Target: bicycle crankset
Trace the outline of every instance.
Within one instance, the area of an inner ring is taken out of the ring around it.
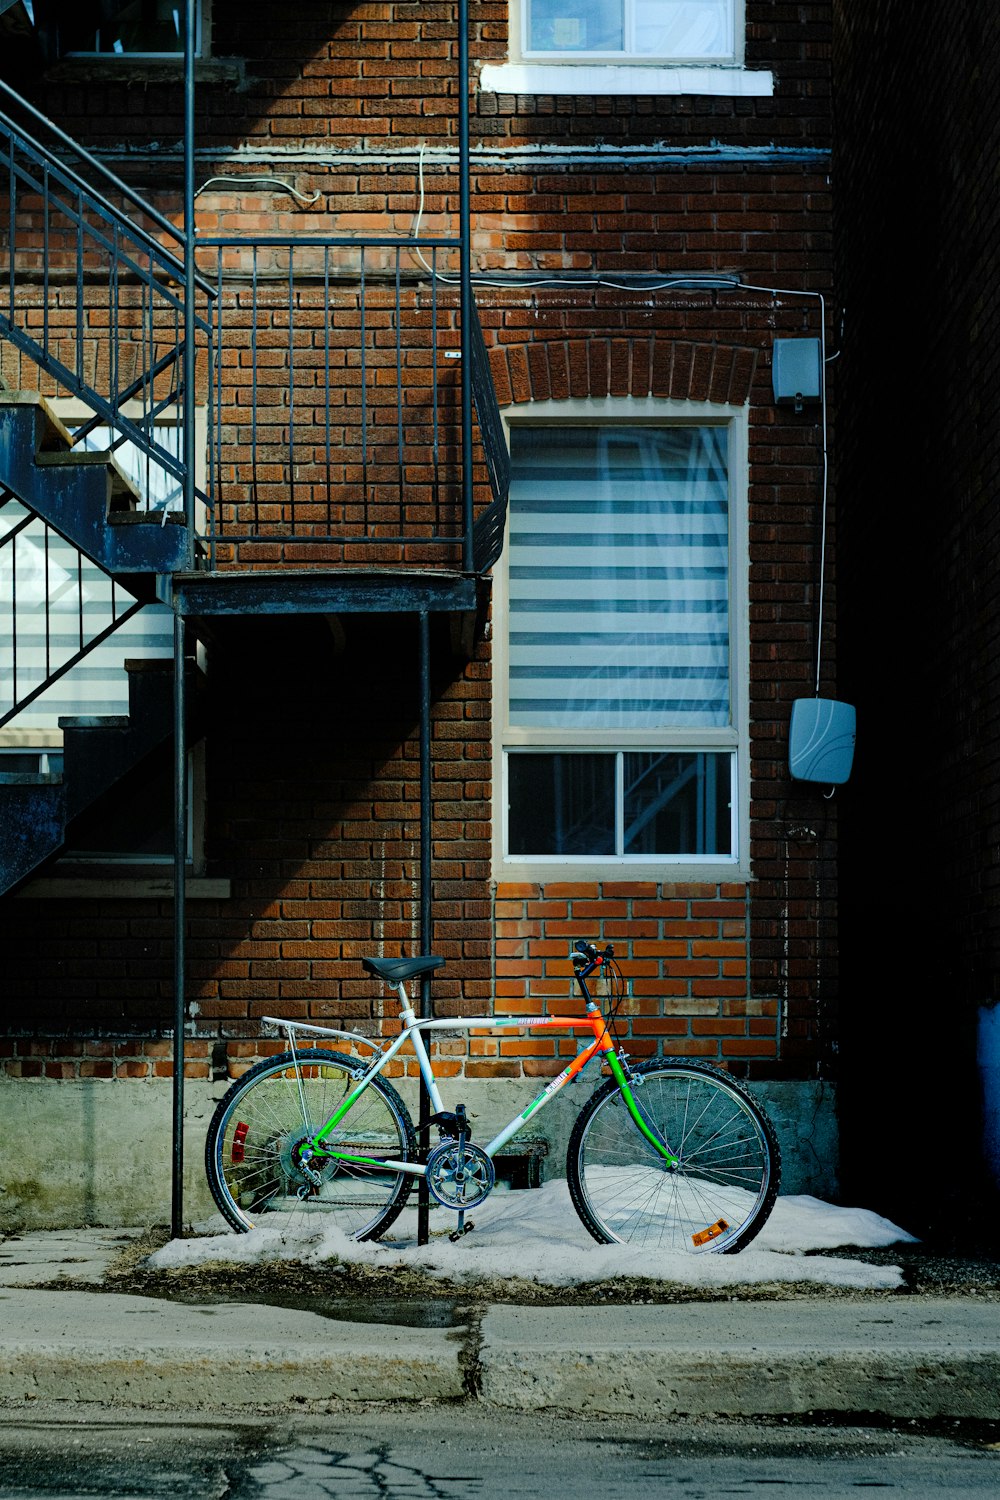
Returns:
[[[429,1192],[443,1206],[462,1211],[476,1206],[484,1201],[494,1185],[495,1173],[492,1161],[481,1148],[467,1141],[463,1143],[449,1139],[444,1141],[429,1154],[427,1161],[427,1181]]]

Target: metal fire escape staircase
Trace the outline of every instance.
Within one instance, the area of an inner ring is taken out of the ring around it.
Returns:
[[[176,227],[13,91],[0,82],[0,610],[0,731],[151,602],[169,605],[187,638],[234,635],[250,617],[382,613],[421,618],[447,613],[465,638],[482,600],[480,584],[502,547],[509,470],[505,442],[469,278],[467,128],[462,150],[463,234],[454,238],[198,237],[198,273]],[[170,734],[171,673],[163,667],[154,674],[130,674],[127,714],[65,716],[62,771],[0,768],[0,894],[15,887],[63,849],[73,819]],[[49,555],[57,540],[103,577],[110,607],[93,627],[85,620],[84,585],[75,582],[80,630],[58,649]],[[172,505],[151,509],[133,476],[145,467],[176,487]],[[196,424],[207,453],[195,485],[178,431]],[[274,392],[276,329],[284,330],[287,391]],[[21,548],[32,548],[33,611],[27,617]],[[61,420],[54,399],[70,400],[85,417]],[[474,473],[472,413],[478,420],[480,445]]]
[[[108,173],[102,186],[118,195],[118,207],[68,166],[61,133],[48,126],[47,146],[4,113],[0,115],[0,162],[5,172],[0,350],[6,375],[0,382],[0,636],[0,727],[17,727],[26,711],[157,596],[157,579],[187,564],[190,546],[183,515],[151,510],[115,455],[124,443],[159,467],[176,456],[157,452],[154,419],[180,400],[178,339],[148,367],[122,379],[126,323],[164,321],[162,303],[181,263],[125,214],[140,207]],[[128,715],[102,713],[61,716],[62,751],[54,756],[0,755],[0,893],[12,889],[63,849],[73,821],[170,736],[172,724],[172,664],[121,662],[128,675]],[[72,432],[41,393],[42,388],[82,404],[91,415]],[[96,625],[91,618],[95,577],[109,607]],[[1,84],[4,100],[29,118],[34,112]],[[4,737],[19,747],[32,741],[29,730]],[[95,432],[107,441],[92,447]]]
[[[308,234],[214,237],[194,233],[195,5],[185,0],[183,231],[4,84],[0,82],[0,610],[0,728],[16,719],[154,599],[171,610],[173,660],[155,671],[129,670],[128,716],[66,716],[62,768],[0,774],[0,894],[59,852],[76,815],[117,790],[118,779],[174,731],[174,985],[173,1230],[182,1231],[186,916],[187,745],[191,742],[187,656],[194,638],[219,642],[260,617],[351,616],[391,615],[418,642],[420,767],[419,952],[431,945],[431,620],[448,620],[450,640],[467,644],[503,541],[510,462],[472,291],[469,178],[469,5],[456,0],[458,229],[450,235],[341,237]],[[52,650],[55,603],[49,569],[50,536],[100,572],[109,600],[100,622],[86,624],[82,583],[77,638]],[[15,550],[33,529],[35,603],[29,668],[19,653],[24,592]],[[138,467],[175,485],[174,500],[153,511],[127,476]],[[62,426],[42,396],[70,399],[85,412],[80,425]],[[422,1200],[419,1235],[426,1239],[426,1200]],[[421,1128],[425,1135],[430,1106],[421,1099]]]

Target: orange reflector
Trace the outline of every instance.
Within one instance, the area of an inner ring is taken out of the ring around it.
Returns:
[[[712,1241],[728,1230],[730,1226],[723,1218],[703,1230],[692,1235],[692,1241],[695,1247],[700,1247]]]
[[[244,1144],[249,1128],[248,1122],[240,1122],[235,1128],[231,1150],[231,1161],[238,1164],[243,1162],[245,1154]]]

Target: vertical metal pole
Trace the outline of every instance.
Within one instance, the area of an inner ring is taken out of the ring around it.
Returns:
[[[173,876],[174,994],[173,1101],[172,1142],[173,1146],[171,1232],[173,1238],[181,1237],[184,1228],[183,1184],[184,1069],[186,936],[185,898],[188,809],[185,718],[184,618],[178,613],[174,614],[174,808],[175,812]]]
[[[430,708],[431,701],[429,613],[425,610],[419,614],[420,684],[419,756],[420,765],[420,953],[429,955],[432,945],[432,914],[431,859],[432,850]],[[426,1153],[429,1146],[431,1103],[425,1083],[421,1075],[419,1098],[419,1143],[421,1152]],[[429,1198],[426,1177],[418,1178],[418,1244],[427,1245],[429,1237]],[[430,978],[425,975],[421,980],[421,1016],[428,1019],[431,1015]]]
[[[194,74],[197,14],[196,0],[185,0],[184,109],[184,244],[185,278],[183,383],[183,421],[184,501],[189,568],[193,567],[194,553],[195,496],[196,317],[196,232],[194,214],[195,190],[195,160],[194,156],[195,112]]]
[[[461,407],[462,444],[463,566],[465,573],[473,572],[473,464],[472,441],[472,339],[471,335],[472,317],[470,183],[469,138],[469,19],[468,0],[459,0],[458,60],[459,64],[458,100],[460,187]]]
[[[183,1233],[183,1160],[186,931],[186,864],[188,811],[185,712],[184,620],[178,612],[174,616],[174,890],[173,909],[174,947],[173,1148],[171,1232],[176,1239]],[[189,568],[193,563],[194,489],[195,329],[194,156],[194,67],[196,15],[196,0],[185,0],[184,107],[184,230],[185,279],[183,393],[184,506]]]

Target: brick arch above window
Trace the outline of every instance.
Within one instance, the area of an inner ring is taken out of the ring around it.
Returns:
[[[551,340],[494,347],[489,354],[498,403],[502,407],[537,401],[616,397],[653,397],[741,406],[749,400],[759,351],[754,347],[707,342],[682,341],[653,336],[603,338],[590,336],[584,339]]]

